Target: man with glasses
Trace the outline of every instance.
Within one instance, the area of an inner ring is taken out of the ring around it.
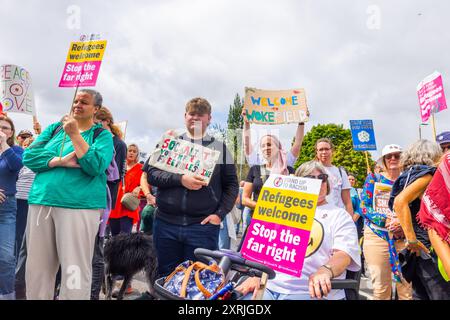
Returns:
[[[436,137],[436,140],[440,145],[444,153],[448,152],[450,149],[450,131],[446,131],[441,133]]]

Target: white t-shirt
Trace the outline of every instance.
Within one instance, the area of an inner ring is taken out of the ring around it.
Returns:
[[[253,152],[247,157],[247,159],[249,166],[260,165],[265,163],[265,161],[263,157],[258,152],[257,148],[253,148]],[[297,159],[295,157],[290,150],[287,154],[287,166],[289,166],[293,167]]]
[[[330,193],[326,198],[328,203],[332,203],[338,207],[346,209],[343,201],[341,192],[342,190],[351,189],[351,186],[346,173],[342,168],[339,172],[339,168],[335,166],[328,167],[324,166],[329,176],[330,188],[331,188]],[[341,176],[342,173],[342,178]]]
[[[327,264],[334,249],[345,252],[353,259],[347,269],[351,271],[356,271],[360,270],[360,251],[355,224],[348,213],[343,209],[330,204],[326,204],[321,206],[317,207],[305,260],[300,278],[277,272],[274,279],[268,281],[267,286],[270,290],[284,294],[304,294],[309,295],[308,283],[310,275],[316,272],[322,265]],[[345,299],[345,292],[342,290],[332,290],[325,299],[332,300]],[[345,271],[335,279],[345,279],[346,273]]]

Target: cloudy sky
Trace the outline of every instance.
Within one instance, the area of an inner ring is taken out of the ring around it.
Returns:
[[[170,128],[182,128],[185,103],[192,97],[201,96],[207,98],[213,106],[213,122],[225,125],[229,107],[237,93],[243,96],[245,86],[269,89],[305,88],[312,119],[306,126],[307,131],[315,124],[338,123],[348,127],[350,119],[373,119],[379,150],[372,155],[377,156],[385,144],[396,143],[406,146],[418,138],[420,120],[416,86],[422,79],[436,70],[442,74],[445,88],[450,96],[450,61],[448,57],[450,46],[450,2],[443,0],[420,1],[416,0],[316,0],[278,1],[234,0],[120,1],[0,0],[1,15],[0,24],[0,64],[16,64],[28,69],[32,77],[39,121],[45,126],[57,120],[69,110],[74,89],[58,87],[70,42],[78,40],[81,34],[100,33],[108,42],[96,88],[103,94],[104,104],[111,108],[116,121],[128,120],[127,142],[136,142],[149,151],[163,132]],[[450,129],[450,109],[436,115],[437,132]],[[11,114],[19,129],[31,128],[31,117],[19,114]],[[278,126],[283,140],[288,143],[294,134],[295,125]],[[422,129],[424,138],[432,138],[431,125]]]

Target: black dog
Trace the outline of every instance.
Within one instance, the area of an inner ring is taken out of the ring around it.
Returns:
[[[105,271],[106,279],[106,299],[110,300],[111,298],[114,279],[113,276],[122,275],[124,279],[117,298],[119,300],[123,299],[124,292],[130,283],[134,275],[144,269],[149,288],[149,292],[151,296],[155,297],[153,286],[157,276],[157,263],[156,254],[154,249],[152,237],[141,233],[133,233],[131,234],[120,234],[111,238],[106,244],[104,250]]]

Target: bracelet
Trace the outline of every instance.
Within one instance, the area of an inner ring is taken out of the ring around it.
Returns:
[[[417,244],[418,242],[417,238],[416,240],[410,240],[406,239],[406,243],[409,244]]]
[[[326,265],[322,265],[322,267],[323,267],[329,271],[330,271],[331,275],[331,278],[334,278],[334,273],[331,267],[332,266]]]
[[[299,125],[304,125],[306,123],[303,122],[299,122],[298,125],[301,126]]]

